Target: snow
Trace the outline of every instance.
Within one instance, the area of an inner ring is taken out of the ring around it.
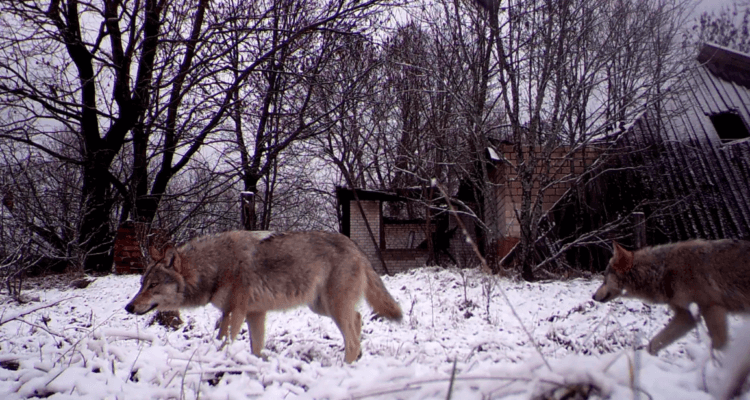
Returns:
[[[713,353],[703,325],[653,357],[640,349],[667,321],[670,314],[666,306],[652,306],[628,299],[601,305],[590,298],[600,283],[599,279],[538,283],[525,283],[486,275],[477,270],[442,269],[430,267],[382,278],[405,312],[401,324],[375,318],[363,301],[362,358],[350,366],[343,363],[343,339],[333,322],[302,308],[268,314],[266,326],[265,360],[252,356],[246,328],[239,339],[221,349],[213,328],[220,313],[211,306],[182,311],[183,326],[172,332],[158,325],[148,325],[151,315],[135,317],[122,309],[139,288],[139,275],[99,277],[85,289],[26,290],[27,296],[40,301],[21,305],[5,297],[0,299],[0,398],[99,399],[171,398],[198,399],[371,399],[384,398],[417,399],[447,398],[449,385],[452,399],[525,399],[545,395],[561,397],[568,390],[587,392],[594,398],[708,399],[721,390],[721,351]],[[737,317],[730,317],[731,334],[742,324]],[[17,361],[18,369],[8,366],[10,361]]]
[[[494,148],[490,146],[488,146],[487,149],[489,153],[490,159],[493,161],[502,161],[502,159]]]

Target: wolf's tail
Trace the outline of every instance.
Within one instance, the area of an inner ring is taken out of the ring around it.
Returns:
[[[398,321],[402,320],[402,311],[399,305],[387,290],[378,274],[374,270],[369,264],[365,267],[366,275],[366,279],[365,298],[370,305],[377,314],[391,320]]]

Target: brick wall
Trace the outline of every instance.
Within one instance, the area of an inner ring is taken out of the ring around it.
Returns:
[[[535,171],[535,178],[531,189],[532,197],[532,204],[537,201],[541,181],[539,177],[548,177],[553,183],[543,191],[542,206],[543,211],[548,211],[563,194],[569,189],[570,185],[566,178],[580,174],[598,158],[602,151],[601,149],[590,147],[582,151],[577,151],[569,155],[570,149],[566,147],[560,147],[552,152],[549,163],[540,162]],[[515,167],[518,162],[517,154],[512,145],[503,145],[500,150],[510,165],[501,165],[495,175],[495,180],[499,185],[495,192],[498,199],[498,227],[502,236],[509,237],[520,237],[520,228],[516,215],[516,210],[520,208],[522,193],[522,186],[515,173]],[[539,158],[540,149],[534,149]],[[530,147],[524,151],[531,152]],[[573,162],[572,167],[570,162],[571,158]]]
[[[427,251],[415,248],[426,238],[424,232],[424,225],[416,223],[398,223],[384,224],[381,215],[381,201],[367,201],[362,200],[361,204],[377,242],[389,272],[394,273],[424,266],[427,259]],[[363,219],[356,202],[352,201],[350,205],[351,209],[350,237],[365,253],[376,271],[380,273],[385,273],[375,247]]]
[[[383,256],[390,273],[402,272],[410,269],[422,267],[425,265],[427,258],[427,250],[417,249],[390,249],[382,251]],[[380,273],[384,273],[379,261],[377,263],[373,262],[376,271]]]
[[[121,274],[142,273],[145,269],[147,265],[147,255],[143,253],[152,245],[159,247],[163,246],[170,240],[165,230],[156,229],[149,229],[147,224],[130,221],[125,221],[118,229],[115,237],[114,250],[114,268],[116,274]]]
[[[369,234],[365,223],[356,202],[352,201],[350,206],[351,210],[350,237],[363,251],[368,257],[373,265],[378,269],[382,269],[377,253],[376,248]],[[380,230],[381,222],[380,201],[361,201],[361,204],[374,235],[378,246],[380,246]]]

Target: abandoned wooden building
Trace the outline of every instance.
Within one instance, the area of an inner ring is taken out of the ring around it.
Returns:
[[[608,151],[610,155],[602,167],[590,174],[595,177],[570,190],[547,215],[549,225],[554,227],[551,242],[556,248],[541,246],[542,257],[554,254],[567,244],[585,235],[598,239],[572,246],[564,255],[568,263],[583,269],[601,270],[611,255],[611,240],[616,239],[633,247],[633,224],[618,224],[636,211],[645,214],[646,245],[652,245],[689,239],[750,238],[750,100],[750,55],[705,43],[701,48],[695,63],[672,89],[673,93],[648,106]]]
[[[336,192],[342,233],[348,236],[362,248],[377,271],[391,273],[421,266],[428,262],[466,266],[476,266],[478,261],[472,248],[458,228],[457,218],[449,213],[444,202],[433,203],[429,218],[426,211],[427,204],[420,189],[397,189],[393,192],[366,190],[337,187]],[[514,174],[516,155],[512,145],[500,144],[489,149],[490,175],[492,194],[485,199],[486,215],[485,224],[495,230],[495,238],[488,242],[472,217],[462,215],[461,220],[480,251],[490,262],[500,260],[519,242],[520,228],[516,216],[516,209],[520,202],[521,184]],[[557,182],[543,192],[542,209],[547,212],[571,186],[564,178],[573,174],[581,174],[601,155],[601,149],[596,146],[589,146],[583,151],[571,151],[570,147],[560,146],[550,156],[551,179]],[[460,186],[455,197],[476,212],[477,208],[470,196],[463,196]],[[537,195],[540,182],[536,181],[533,196]],[[432,243],[427,243],[429,230]]]
[[[577,268],[594,271],[603,268],[610,256],[612,238],[632,246],[633,228],[629,217],[635,212],[645,214],[646,241],[649,245],[695,238],[750,238],[750,134],[748,128],[750,117],[750,55],[706,43],[701,48],[694,65],[669,90],[668,95],[645,107],[645,111],[611,142],[601,142],[574,156],[576,173],[588,169],[588,173],[574,183],[560,183],[545,192],[543,203],[545,234],[535,245],[538,261],[554,256]],[[364,248],[376,269],[394,272],[422,265],[429,257],[422,243],[426,240],[424,219],[400,219],[384,214],[383,204],[415,201],[416,193],[389,193],[357,190],[360,202],[370,224],[371,236],[357,207],[352,189],[336,188],[343,232]],[[498,234],[493,250],[498,260],[510,252],[520,235],[516,212],[520,194],[520,184],[511,176],[514,153],[513,145],[499,143],[491,149],[490,159],[500,160],[491,175],[497,186],[488,206],[495,211],[491,223]],[[456,222],[445,216],[435,220],[431,229],[452,261],[469,250],[455,231]],[[551,158],[563,160],[562,153],[570,160],[570,151],[562,146]],[[605,162],[599,162],[596,169],[589,168],[601,154]],[[590,239],[577,242],[582,236]]]

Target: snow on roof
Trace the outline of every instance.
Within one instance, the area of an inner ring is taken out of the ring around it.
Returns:
[[[494,148],[490,146],[488,146],[487,149],[489,156],[492,161],[501,161],[502,159]]]
[[[704,43],[701,48],[697,60],[703,64],[714,75],[727,81],[733,82],[746,87],[750,87],[750,55],[728,48],[711,43]]]

